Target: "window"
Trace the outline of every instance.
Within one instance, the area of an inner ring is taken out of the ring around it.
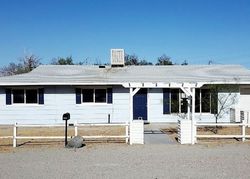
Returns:
[[[218,94],[210,93],[212,92],[208,89],[196,89],[195,92],[195,112],[200,113],[200,112],[205,113],[217,113],[217,109],[218,105],[217,103],[218,99]]]
[[[94,102],[94,90],[92,89],[83,89],[82,92],[82,96],[83,100],[81,101],[86,102]]]
[[[95,102],[98,103],[106,103],[106,89],[96,89],[95,92]]]
[[[85,103],[107,103],[107,90],[105,89],[82,89],[82,102]]]
[[[188,99],[184,92],[180,89],[163,89],[163,114],[176,113],[187,113],[188,111]],[[196,89],[195,92],[195,112],[198,113],[202,112],[203,113],[210,113],[214,114],[217,113],[218,103],[218,95],[217,93],[213,93],[208,89]]]
[[[37,90],[31,89],[27,90],[26,91],[26,103],[37,103],[38,102],[37,98],[38,94],[37,96]]]
[[[171,106],[171,113],[179,113],[179,89],[171,89],[171,104],[170,102]]]
[[[208,113],[210,112],[210,105],[211,107],[210,103],[211,101],[211,97],[210,90],[209,89],[201,89],[201,112]]]
[[[24,90],[14,90],[12,91],[13,95],[13,103],[24,103],[24,98],[25,94],[24,96]]]
[[[37,104],[38,102],[38,90],[36,89],[13,89],[12,91],[13,99],[13,103],[18,104],[26,103],[29,104]]]
[[[15,89],[7,88],[5,89],[6,97],[6,105],[19,104],[36,104],[43,105],[44,103],[44,90],[43,88],[35,89]]]

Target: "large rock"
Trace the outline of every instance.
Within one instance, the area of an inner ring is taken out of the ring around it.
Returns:
[[[85,145],[84,142],[84,138],[80,136],[76,136],[72,138],[68,143],[66,147],[69,148],[80,148],[84,146]]]

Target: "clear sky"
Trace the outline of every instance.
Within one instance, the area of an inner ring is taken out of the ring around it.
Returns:
[[[209,60],[213,61],[220,64],[242,64],[250,69],[250,0],[132,0],[0,0],[0,66],[8,64],[10,62],[17,62],[17,59],[25,54],[33,53],[41,58],[44,64],[49,63],[52,58],[62,56],[60,57],[72,56],[75,61],[81,61],[88,58],[92,64],[97,60],[104,63],[110,61],[110,48],[124,48],[127,54],[135,54],[142,58],[155,63],[157,58],[163,54],[170,56],[174,62],[180,63],[187,59],[189,64],[207,64]]]

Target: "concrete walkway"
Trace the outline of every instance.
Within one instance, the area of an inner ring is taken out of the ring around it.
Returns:
[[[162,132],[160,129],[165,127],[163,125],[153,124],[148,124],[144,126],[144,140],[145,144],[176,144],[176,141],[172,140],[167,134]]]

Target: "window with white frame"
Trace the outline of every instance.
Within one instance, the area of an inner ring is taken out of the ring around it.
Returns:
[[[82,89],[82,103],[107,103],[107,89]]]
[[[13,100],[13,104],[37,104],[38,102],[38,90],[36,89],[12,89]]]
[[[218,99],[218,95],[216,92],[216,94],[211,92],[210,89],[196,89],[195,92],[195,112],[198,113],[217,113],[217,109],[218,105],[217,103]]]
[[[164,93],[163,98],[163,103],[164,105],[163,110],[163,114],[178,113],[187,113],[188,111],[188,99],[184,92],[180,89],[175,88],[177,89],[166,89],[162,92]],[[208,89],[196,89],[195,94],[195,112],[198,113],[210,113],[215,114],[217,113],[218,103],[218,93],[213,93]]]
[[[170,89],[170,101],[171,99],[170,105],[171,113],[187,113],[187,98],[184,92],[180,89]]]

